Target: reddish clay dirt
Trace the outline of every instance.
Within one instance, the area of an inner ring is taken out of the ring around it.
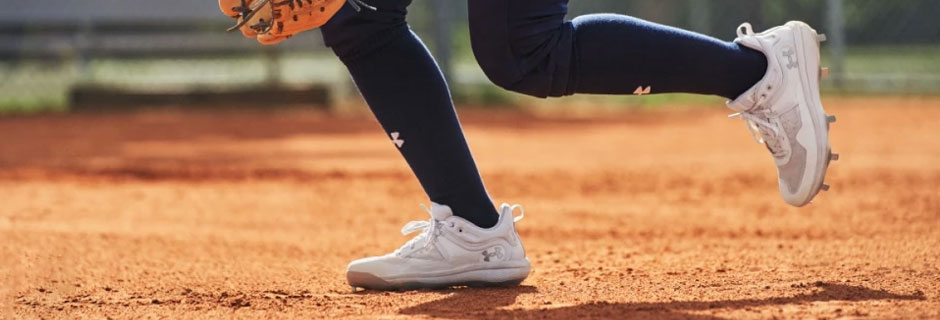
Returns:
[[[840,118],[833,128],[833,145],[843,158],[831,167],[827,182],[834,187],[806,208],[789,208],[778,196],[773,165],[763,148],[753,142],[740,122],[726,119],[723,108],[676,108],[566,121],[508,112],[464,111],[467,134],[494,199],[525,204],[526,217],[518,226],[533,264],[533,274],[519,287],[496,289],[464,288],[394,292],[351,291],[342,275],[348,260],[391,251],[407,240],[398,230],[406,221],[427,219],[417,204],[427,199],[376,122],[367,118],[334,118],[310,112],[285,111],[264,113],[152,112],[101,115],[89,114],[0,118],[0,278],[0,318],[413,318],[575,318],[582,317],[685,318],[940,318],[940,98],[842,98],[827,100],[827,108]]]

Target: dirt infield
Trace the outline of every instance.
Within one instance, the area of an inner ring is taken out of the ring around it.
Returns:
[[[307,112],[238,113],[151,112],[101,115],[89,114],[0,118],[0,278],[0,318],[412,318],[542,318],[611,317],[711,319],[718,318],[940,318],[940,99],[839,98],[827,100],[827,109],[839,117],[831,141],[843,159],[831,166],[828,181],[833,187],[807,208],[788,208],[778,196],[773,164],[762,147],[753,142],[741,122],[727,119],[723,108],[683,108],[564,120],[502,112],[467,111],[463,115],[471,144],[494,200],[525,204],[526,216],[518,225],[534,269],[521,287],[497,289],[459,288],[438,291],[352,292],[342,276],[348,260],[391,251],[406,241],[398,229],[408,221],[427,219],[417,203],[428,200],[374,120],[366,118],[334,118]]]

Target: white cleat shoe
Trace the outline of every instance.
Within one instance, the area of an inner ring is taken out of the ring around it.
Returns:
[[[421,230],[421,233],[394,252],[383,256],[364,258],[351,262],[346,270],[349,286],[376,290],[438,288],[462,285],[475,286],[507,286],[520,284],[530,272],[530,261],[526,258],[523,246],[513,224],[525,216],[520,205],[502,204],[498,224],[490,229],[482,229],[462,218],[454,216],[449,206],[432,203],[431,209],[427,210],[431,217],[430,221],[412,221],[404,226],[401,233],[406,234]],[[521,215],[514,218],[513,214],[518,207]]]
[[[791,21],[786,24],[755,35],[749,23],[739,26],[736,43],[764,53],[768,59],[768,69],[763,79],[735,100],[728,102],[728,107],[739,112],[732,117],[740,117],[748,123],[749,130],[758,142],[763,143],[771,153],[777,166],[780,191],[786,202],[797,207],[807,205],[823,187],[825,174],[832,157],[829,140],[829,122],[834,122],[835,118],[827,116],[822,107],[819,90],[819,79],[825,71],[820,68],[820,42],[825,40],[825,36],[817,34],[815,30],[803,22]]]

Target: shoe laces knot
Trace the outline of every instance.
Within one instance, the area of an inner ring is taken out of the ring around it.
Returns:
[[[431,209],[421,203],[421,207],[431,216],[431,219],[424,221],[410,221],[400,230],[404,236],[421,230],[421,233],[407,242],[402,247],[395,251],[395,255],[400,255],[406,251],[411,252],[417,249],[429,248],[435,241],[438,236],[442,233],[444,221],[435,219]]]
[[[744,121],[749,132],[754,140],[761,144],[765,145],[775,158],[785,157],[788,151],[783,147],[784,141],[784,133],[778,124],[770,121],[770,111],[766,109],[761,110],[756,110],[737,113],[728,116],[731,118],[740,118]]]

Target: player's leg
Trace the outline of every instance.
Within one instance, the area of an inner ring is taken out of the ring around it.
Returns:
[[[347,67],[361,93],[376,117],[413,170],[432,201],[430,221],[412,222],[405,226],[403,232],[421,231],[419,235],[391,254],[352,261],[347,268],[347,278],[351,286],[378,289],[449,286],[464,283],[495,285],[519,283],[529,274],[529,264],[515,229],[513,213],[517,207],[504,205],[496,212],[485,190],[464,137],[446,84],[438,67],[422,43],[410,30],[405,21],[406,9],[411,0],[370,1],[378,10],[357,12],[346,6],[322,28],[324,39]]]
[[[483,69],[493,82],[509,90],[540,97],[569,95],[575,93],[642,94],[677,92],[720,95],[732,99],[728,106],[737,111],[760,136],[759,140],[770,150],[778,169],[780,191],[786,202],[796,206],[806,205],[819,191],[827,188],[823,181],[830,159],[837,159],[829,150],[828,123],[835,120],[826,116],[819,98],[819,35],[805,24],[795,22],[755,35],[747,27],[734,42],[727,42],[703,35],[622,15],[604,14],[583,16],[566,23],[567,0],[469,0],[471,37],[475,56]]]
[[[733,99],[749,88],[764,76],[767,65],[764,55],[752,49],[699,34],[623,15],[605,14],[581,16],[571,21],[564,21],[567,10],[567,0],[470,0],[470,28],[474,53],[482,68],[494,83],[511,90],[539,97],[568,95],[576,93],[633,94],[638,87],[651,88],[650,93],[682,92],[720,95]]]
[[[377,119],[414,172],[432,202],[450,206],[457,215],[483,227],[495,226],[498,215],[485,189],[465,139],[447,86],[437,65],[421,41],[410,29],[405,20],[406,9],[411,0],[370,1],[377,7],[377,11],[363,10],[358,13],[347,4],[322,28],[325,44],[331,48],[347,67],[356,85]]]

